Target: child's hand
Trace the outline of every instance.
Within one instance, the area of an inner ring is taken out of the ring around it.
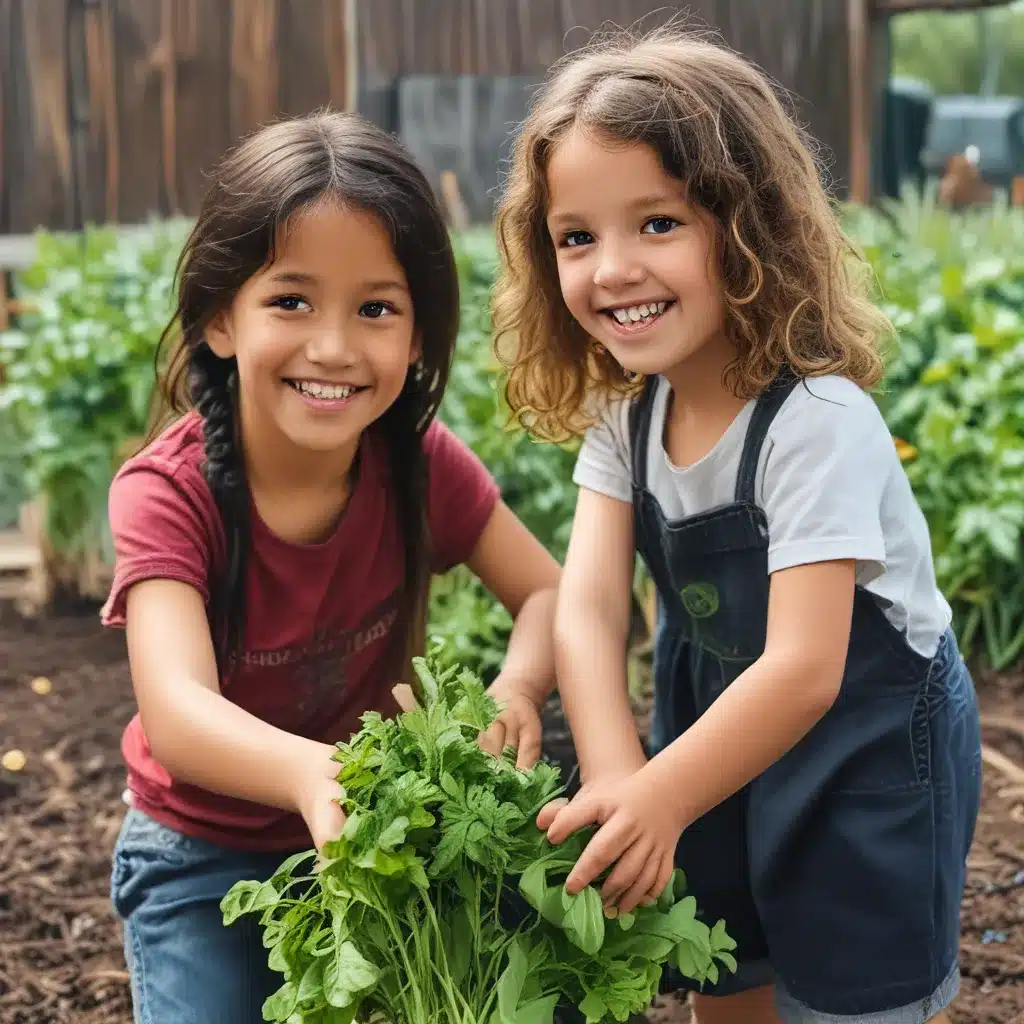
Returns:
[[[620,913],[628,913],[642,902],[654,901],[664,890],[672,876],[675,850],[684,824],[675,817],[661,790],[652,785],[642,769],[629,775],[600,778],[587,785],[568,803],[554,802],[542,809],[537,820],[538,827],[546,830],[550,843],[559,844],[571,834],[589,825],[600,825],[566,880],[566,890],[574,894],[589,885],[607,868],[617,862],[601,889],[601,897],[606,907],[617,906]]]
[[[504,747],[509,746],[517,749],[517,767],[524,770],[530,768],[540,759],[542,731],[541,706],[528,685],[499,676],[488,690],[501,709],[488,730],[480,735],[480,746],[495,757],[500,757]]]
[[[339,838],[346,822],[347,818],[339,802],[344,796],[344,790],[336,778],[340,766],[330,756],[334,748],[325,746],[322,759],[318,757],[306,772],[298,805],[303,818],[310,831],[315,847],[319,851],[326,842]]]

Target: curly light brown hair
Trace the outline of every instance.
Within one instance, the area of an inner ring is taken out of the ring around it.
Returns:
[[[573,319],[562,300],[553,244],[547,229],[546,167],[553,148],[577,127],[617,142],[652,146],[667,173],[685,183],[688,200],[712,213],[716,226],[715,251],[724,288],[726,331],[738,354],[725,378],[738,397],[754,398],[787,367],[801,377],[840,373],[867,390],[884,374],[878,341],[891,330],[887,320],[870,300],[866,266],[843,231],[821,178],[814,143],[788,114],[773,83],[751,63],[704,33],[671,25],[639,37],[623,30],[599,37],[555,65],[513,142],[511,165],[496,222],[501,263],[493,304],[496,353],[507,370],[506,397],[513,414],[538,438],[559,442],[581,434],[594,420],[603,399],[633,393],[641,386]]]

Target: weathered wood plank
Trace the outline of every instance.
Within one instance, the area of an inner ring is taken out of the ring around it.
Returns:
[[[120,176],[118,220],[131,224],[168,211],[162,155],[161,106],[161,6],[159,0],[112,0],[112,10],[116,75]]]
[[[0,573],[21,572],[39,566],[42,560],[41,553],[37,545],[33,543],[19,530],[5,530],[0,532]]]
[[[207,174],[233,140],[231,122],[230,81],[231,9],[227,2],[210,3],[206,0],[179,0],[174,32],[175,57],[177,64],[177,135],[176,171],[182,211],[189,216],[197,213],[208,184]]]
[[[9,23],[8,74],[10,99],[6,106],[5,186],[7,190],[8,230],[16,232],[32,231],[39,222],[58,228],[72,228],[74,214],[71,190],[71,160],[67,113],[66,27],[68,22],[67,0],[33,3],[22,0],[13,6]]]
[[[278,0],[231,0],[230,96],[231,108],[230,135],[232,142],[273,118],[278,108],[280,65],[277,33],[278,17]]]
[[[957,11],[1006,6],[1012,0],[873,0],[873,6],[876,13],[885,14],[893,14],[922,11]]]

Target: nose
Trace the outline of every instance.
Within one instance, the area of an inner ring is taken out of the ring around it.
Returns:
[[[594,273],[594,285],[612,290],[641,282],[644,276],[645,271],[632,246],[625,241],[605,238],[599,245],[598,258]]]
[[[356,362],[355,342],[353,332],[340,323],[332,324],[326,323],[311,332],[305,347],[306,358],[312,363],[322,365],[339,366],[343,367],[352,365]]]

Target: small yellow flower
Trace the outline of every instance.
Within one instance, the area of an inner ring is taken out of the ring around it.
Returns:
[[[41,696],[49,694],[52,689],[51,681],[45,677],[36,677],[31,681],[30,686],[34,693]]]
[[[17,772],[23,769],[26,763],[26,756],[21,750],[13,749],[5,753],[0,761],[4,769],[11,772]]]
[[[895,438],[894,440],[898,456],[901,462],[905,462],[910,461],[916,457],[918,452],[916,447],[899,438]]]

